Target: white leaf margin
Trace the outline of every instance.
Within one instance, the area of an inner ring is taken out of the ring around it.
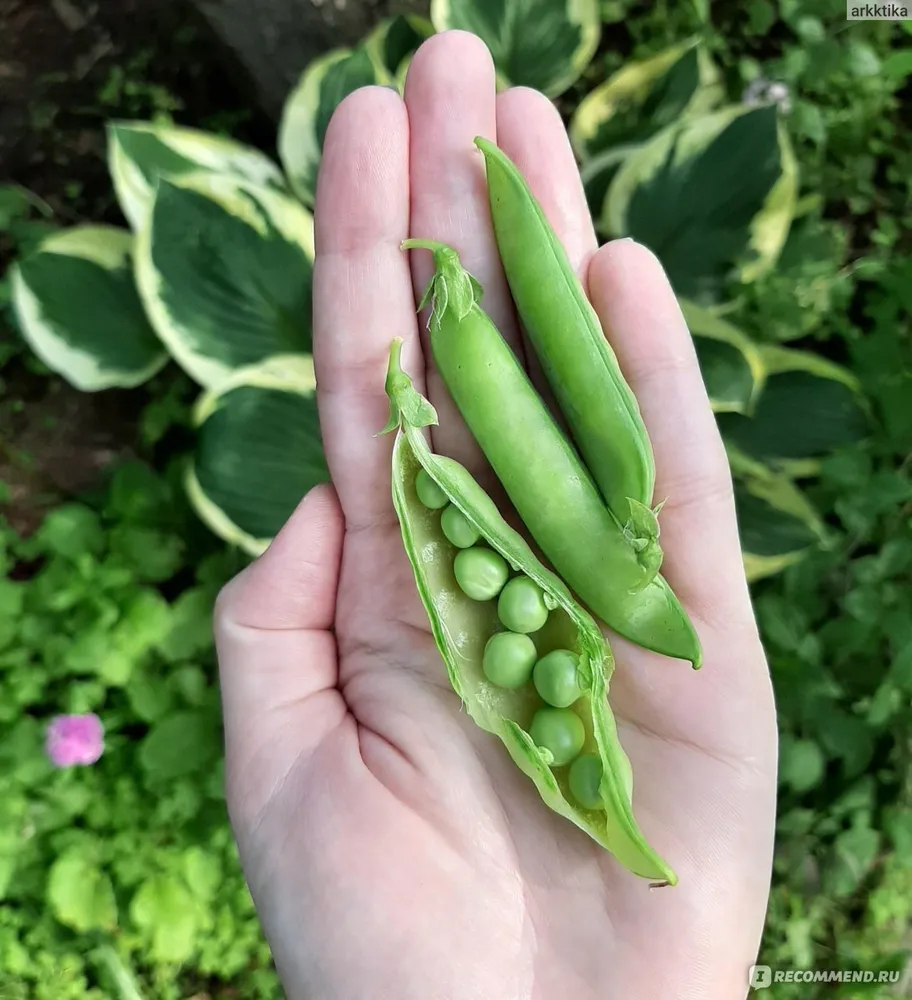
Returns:
[[[165,182],[205,196],[259,232],[262,220],[243,195],[251,195],[268,214],[272,224],[288,241],[299,243],[312,263],[315,255],[313,215],[292,196],[227,175],[196,173]],[[162,280],[153,262],[154,238],[154,209],[137,235],[134,257],[134,270],[137,286],[146,312],[156,332],[178,364],[198,383],[207,388],[214,388],[240,371],[197,351],[189,342],[181,325],[175,323],[161,297]]]
[[[147,381],[167,364],[169,357],[164,349],[144,368],[126,370],[105,366],[99,356],[66,343],[44,320],[41,302],[28,285],[18,264],[11,269],[11,284],[13,308],[24,339],[42,362],[80,391],[94,392],[112,388],[133,388]],[[129,269],[135,241],[129,232],[112,226],[76,226],[47,237],[34,252],[77,257],[94,263],[107,270]]]
[[[198,165],[199,171],[228,174],[261,186],[284,190],[287,186],[280,168],[260,151],[231,139],[188,127],[138,121],[115,121],[108,125],[108,164],[117,199],[132,229],[139,230],[144,224],[155,195],[154,186],[148,182],[136,163],[126,152],[120,140],[121,134],[128,132],[147,132],[180,156]]]
[[[235,370],[222,384],[203,393],[194,407],[193,424],[198,429],[219,408],[223,396],[238,387],[256,387],[298,394],[306,398],[312,397],[317,389],[313,360],[310,355],[287,354],[272,356],[259,363]],[[232,521],[226,512],[210,499],[203,489],[196,474],[194,462],[189,462],[184,477],[184,486],[191,504],[199,517],[218,537],[255,557],[263,554],[271,543],[272,538],[257,538],[244,531]]]

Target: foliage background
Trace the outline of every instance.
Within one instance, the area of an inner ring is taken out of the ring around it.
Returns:
[[[189,443],[189,380],[170,371],[136,394],[80,404],[24,350],[5,312],[0,349],[0,474],[7,484],[0,535],[0,873],[0,994],[13,1000],[281,996],[236,861],[221,794],[218,702],[209,621],[212,596],[242,560],[210,537],[186,508],[176,469]],[[785,82],[790,90],[789,126],[813,208],[795,225],[777,269],[739,292],[734,320],[757,339],[813,349],[853,369],[876,409],[871,438],[828,459],[811,493],[828,526],[832,544],[753,590],[776,688],[781,730],[780,813],[774,885],[761,961],[787,967],[901,969],[900,984],[864,996],[912,995],[912,476],[912,123],[909,119],[912,35],[900,25],[844,22],[844,8],[833,2],[754,1],[713,5],[708,42],[733,94],[759,77]],[[243,137],[271,152],[272,134],[229,88],[213,96],[186,70],[168,75],[166,64],[197,65],[200,78],[221,59],[201,28],[174,23],[156,43],[116,49],[77,81],[40,79],[28,127],[31,144],[66,163],[21,163],[15,178],[41,198],[0,200],[0,227],[7,259],[44,233],[45,217],[119,221],[97,155],[104,118],[164,116]],[[602,45],[586,76],[557,102],[568,117],[586,91],[631,58],[644,58],[704,27],[701,5],[604,0]],[[99,711],[109,732],[106,754],[94,768],[54,773],[40,750],[44,723],[62,711]],[[74,413],[84,424],[81,470],[64,476],[49,445]],[[819,996],[862,996],[862,986],[819,987]],[[803,985],[771,989],[773,996],[815,996]],[[172,46],[185,47],[187,59],[162,56]]]

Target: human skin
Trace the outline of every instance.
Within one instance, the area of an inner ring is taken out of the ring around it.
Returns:
[[[772,690],[742,568],[729,470],[685,323],[660,265],[650,252],[632,241],[613,241],[599,250],[566,132],[556,111],[542,95],[519,87],[496,95],[491,56],[474,36],[451,31],[430,38],[413,58],[403,99],[383,87],[361,89],[339,105],[328,130],[317,193],[313,347],[323,439],[333,484],[311,490],[267,551],[223,589],[215,616],[225,724],[228,805],[245,873],[289,1000],[637,1000],[733,1000],[747,993],[747,972],[757,953],[768,899],[775,812],[777,738]],[[677,887],[650,888],[572,825],[546,808],[496,740],[474,726],[451,689],[415,589],[390,497],[391,436],[375,437],[388,417],[384,380],[391,339],[404,337],[403,366],[440,413],[431,435],[433,450],[460,460],[490,489],[491,475],[435,372],[415,303],[432,272],[430,254],[401,252],[401,239],[426,236],[452,244],[486,289],[483,306],[519,352],[524,349],[490,228],[478,133],[497,141],[526,176],[581,275],[643,413],[655,450],[666,576],[699,631],[705,656],[700,672],[609,635],[617,664],[610,691],[621,740],[633,763],[635,812],[648,840],[680,876]]]

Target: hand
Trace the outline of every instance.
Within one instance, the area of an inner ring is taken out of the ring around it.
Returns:
[[[391,89],[363,88],[341,103],[328,129],[317,195],[314,289],[314,351],[322,432],[333,484],[310,492],[266,553],[227,586],[216,614],[227,748],[228,801],[246,875],[290,1000],[583,1000],[608,997],[731,1000],[747,993],[747,971],[757,952],[768,896],[775,810],[776,730],[771,687],[742,569],[729,471],[686,326],[658,261],[630,240],[598,247],[571,149],[557,111],[537,92],[518,88],[496,95],[491,57],[476,37],[454,31],[430,38],[413,58],[403,102]],[[698,672],[610,637],[618,664],[610,694],[635,777],[634,809],[647,837],[680,875],[676,888],[651,889],[574,827],[546,808],[497,740],[473,726],[450,687],[415,588],[390,498],[390,437],[374,437],[388,419],[384,380],[390,341],[404,336],[403,366],[439,410],[432,447],[465,463],[488,486],[484,462],[434,370],[414,305],[431,272],[430,256],[398,249],[408,235],[451,242],[486,289],[483,305],[517,350],[523,349],[489,223],[482,158],[471,141],[477,133],[495,139],[524,172],[576,264],[644,413],[656,454],[666,575],[701,633],[706,665]]]

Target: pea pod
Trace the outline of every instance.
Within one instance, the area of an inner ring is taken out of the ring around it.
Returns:
[[[657,512],[650,509],[655,485],[654,455],[636,397],[625,380],[595,312],[561,242],[518,169],[496,145],[480,137],[474,140],[485,157],[490,208],[499,254],[520,318],[576,443],[608,506],[644,552],[643,561],[661,565]]]
[[[691,623],[667,582],[642,560],[644,555],[605,504],[593,480],[579,456],[532,385],[510,347],[480,307],[481,285],[463,269],[455,249],[433,241],[407,240],[402,247],[432,249],[437,267],[425,297],[433,299],[430,339],[436,365],[457,406],[529,532],[566,583],[592,611],[618,633],[646,648],[701,665],[701,646]]]
[[[493,501],[461,464],[430,451],[421,429],[438,423],[435,409],[415,389],[400,365],[401,339],[392,345],[386,387],[390,402],[390,421],[385,431],[397,430],[392,459],[392,494],[405,549],[414,571],[417,587],[451,683],[478,727],[499,737],[520,770],[533,781],[545,805],[577,825],[636,875],[674,885],[676,874],[644,839],[632,811],[632,774],[629,760],[619,742],[615,721],[607,700],[607,686],[614,666],[610,650],[596,623],[573,598],[566,585],[538,560],[524,539],[506,523]],[[531,636],[500,631],[496,600],[475,601],[463,592],[454,574],[454,559],[472,549],[453,546],[441,528],[441,509],[422,504],[415,483],[426,475],[479,536],[479,545],[507,563],[512,571],[539,587],[549,612],[547,623]],[[491,683],[484,669],[485,652],[491,638],[514,634],[520,646],[533,643],[539,656],[561,648],[577,656],[580,696],[571,708],[553,709],[541,701],[525,667]],[[571,792],[571,771],[579,797]],[[534,729],[543,745],[536,744],[531,734]]]

